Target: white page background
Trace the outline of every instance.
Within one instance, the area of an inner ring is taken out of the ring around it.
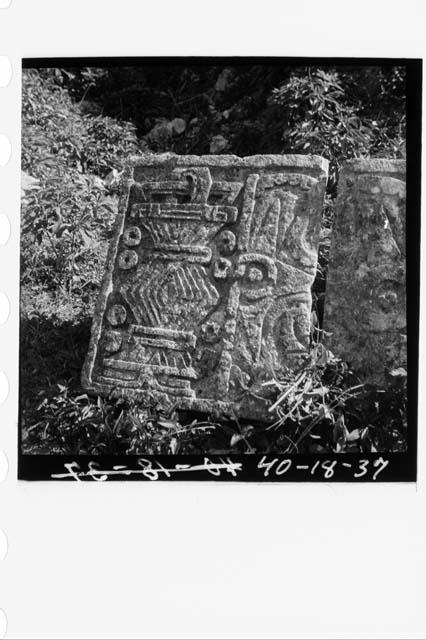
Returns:
[[[0,486],[0,525],[8,540],[8,553],[0,565],[0,606],[7,616],[7,639],[71,638],[426,638],[426,588],[425,403],[421,401],[419,417],[419,483],[346,485],[195,483],[32,483],[16,480],[18,345],[20,95],[21,57],[185,55],[236,55],[422,57],[425,28],[422,1],[315,0],[244,2],[159,1],[155,2],[88,0],[12,0],[11,7],[0,11],[0,55],[9,55],[14,74],[7,88],[0,88],[0,133],[7,133],[12,146],[11,160],[0,171],[0,212],[8,215],[12,233],[6,246],[0,246],[0,290],[8,296],[11,308],[8,320],[0,328],[0,366],[9,380],[10,393],[0,408],[0,448],[7,456],[10,471]],[[425,396],[425,343],[421,319],[420,398]]]

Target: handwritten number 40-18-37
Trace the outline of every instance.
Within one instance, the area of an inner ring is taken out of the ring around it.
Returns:
[[[380,457],[374,460],[362,459],[354,463],[345,462],[341,462],[337,460],[317,460],[311,467],[310,465],[296,464],[292,459],[282,459],[276,458],[269,460],[264,455],[258,464],[258,469],[264,469],[264,478],[271,475],[282,476],[292,468],[299,471],[307,471],[312,477],[316,474],[320,474],[326,479],[331,479],[334,475],[336,466],[339,465],[352,470],[354,478],[360,478],[366,475],[370,469],[370,462],[375,471],[372,477],[374,481],[390,462]]]

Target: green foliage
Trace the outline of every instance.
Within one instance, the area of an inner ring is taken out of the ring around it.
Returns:
[[[131,401],[89,396],[80,389],[80,373],[89,340],[90,319],[79,323],[53,320],[35,316],[24,321],[22,326],[24,363],[21,372],[21,399],[24,419],[22,440],[24,451],[29,453],[106,454],[201,454],[207,451],[212,454],[269,453],[298,453],[401,451],[406,449],[406,379],[404,369],[393,372],[391,384],[386,391],[363,387],[346,366],[318,343],[301,369],[285,378],[273,379],[266,383],[273,403],[268,426],[244,420],[223,420],[217,423],[189,412],[162,412],[154,404],[145,406]]]
[[[61,77],[73,96],[83,100],[89,110],[134,122],[140,138],[148,136],[157,125],[179,118],[186,122],[185,133],[149,138],[153,151],[171,150],[180,153],[209,153],[212,138],[221,134],[227,141],[227,147],[222,151],[245,155],[255,153],[320,152],[332,159],[356,156],[366,153],[400,157],[404,152],[405,118],[405,84],[404,69],[390,65],[378,67],[345,66],[321,68],[296,67],[280,64],[220,66],[199,64],[179,65],[164,65],[160,63],[127,68],[72,70]]]
[[[73,102],[67,90],[57,83],[57,74],[50,71],[41,75],[35,71],[25,71],[23,77],[22,122],[22,168],[28,179],[23,183],[21,261],[21,283],[36,296],[56,292],[59,302],[69,300],[73,293],[79,296],[95,291],[100,283],[107,244],[117,207],[117,189],[107,177],[122,168],[122,162],[139,148],[133,125],[126,123],[119,123],[109,118],[83,114],[80,105]]]
[[[377,115],[371,105],[363,105],[350,80],[336,71],[312,70],[308,69],[306,73],[293,73],[287,82],[272,92],[272,102],[282,107],[283,141],[283,150],[287,151],[318,154],[338,163],[345,159],[375,155],[381,152],[388,156],[403,155],[404,116],[400,106],[399,135],[396,139],[390,136],[395,133],[392,125],[396,114],[388,117]],[[383,79],[379,102],[389,89]]]
[[[42,72],[26,69],[23,74],[22,95],[22,168],[38,178],[47,177],[59,166],[69,169],[73,168],[82,173],[94,174],[103,178],[114,168],[121,169],[123,161],[132,153],[136,152],[139,146],[134,125],[103,116],[86,113],[84,103],[73,101],[67,89],[58,78],[62,78],[60,70],[46,70]]]
[[[284,145],[295,151],[323,155],[329,159],[353,157],[355,153],[362,155],[368,154],[370,145],[371,131],[356,114],[356,108],[344,102],[345,92],[338,80],[338,74],[318,70],[303,76],[292,75],[286,84],[273,91],[272,101],[284,108],[286,126],[282,137]]]
[[[40,290],[51,291],[56,289],[66,296],[82,294],[85,288],[92,290],[99,285],[105,254],[107,241],[116,210],[116,198],[106,195],[105,190],[97,185],[89,176],[75,171],[58,168],[51,176],[42,181],[39,189],[30,191],[23,200],[22,219],[22,284]]]
[[[309,358],[298,372],[283,379],[269,382],[277,388],[278,396],[270,411],[277,417],[268,429],[280,432],[282,440],[287,442],[287,446],[280,450],[284,453],[366,452],[406,450],[406,376],[404,369],[391,380],[386,390],[382,390],[362,384],[344,363],[325,348],[321,342],[315,342]]]

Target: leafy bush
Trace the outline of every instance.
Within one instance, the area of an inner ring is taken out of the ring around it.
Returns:
[[[42,74],[33,70],[23,73],[22,123],[22,168],[27,178],[24,182],[22,203],[21,282],[26,291],[31,290],[33,300],[54,295],[60,304],[68,304],[73,295],[83,297],[85,302],[96,292],[102,273],[106,249],[117,207],[117,188],[107,178],[115,175],[129,155],[139,148],[134,127],[128,123],[119,123],[109,118],[85,115],[80,105],[73,102],[67,90],[57,84],[57,74],[50,71]]]
[[[200,154],[209,153],[212,139],[220,134],[227,142],[225,152],[247,155],[255,153],[312,152],[308,147],[302,148],[309,140],[287,135],[300,125],[312,118],[321,123],[312,140],[332,159],[344,153],[359,155],[368,147],[368,153],[399,157],[404,154],[405,116],[405,82],[404,69],[390,65],[381,67],[345,66],[321,68],[289,66],[285,64],[269,64],[224,66],[202,64],[164,65],[160,62],[136,67],[124,67],[107,69],[71,69],[66,74],[59,72],[62,84],[92,112],[134,122],[140,139],[148,136],[158,124],[169,122],[176,118],[183,119],[186,125],[185,132],[150,141],[153,150]],[[333,134],[334,141],[330,142],[330,134],[337,128],[342,135]],[[327,96],[335,92],[336,105]],[[336,114],[342,117],[346,126],[341,126]],[[332,118],[329,122],[324,113]]]
[[[361,101],[354,97],[350,100],[348,89],[341,80],[338,71],[327,72],[321,69],[310,71],[306,74],[292,74],[288,82],[273,91],[271,101],[283,107],[283,132],[282,137],[284,149],[294,152],[311,153],[318,154],[338,163],[345,159],[377,154],[380,150],[387,155],[403,154],[403,129],[404,122],[402,116],[400,136],[396,141],[389,137],[389,124],[381,119],[380,123],[370,115],[363,113]]]

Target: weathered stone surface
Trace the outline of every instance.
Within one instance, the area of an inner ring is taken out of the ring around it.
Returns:
[[[328,339],[329,346],[334,353],[347,361],[363,380],[380,385],[386,380],[386,371],[406,364],[406,300],[405,265],[405,161],[378,159],[346,162],[339,181],[339,193],[331,247],[326,292],[324,329],[333,333]]]
[[[267,412],[266,387],[261,387],[261,382],[271,377],[271,371],[289,368],[305,354],[309,344],[311,297],[310,288],[315,275],[327,161],[315,156],[258,156],[243,158],[232,156],[180,156],[165,154],[140,156],[130,163],[123,179],[123,193],[115,234],[110,247],[105,276],[93,324],[91,342],[83,373],[83,386],[96,392],[121,394],[138,399],[215,413],[266,418]]]

